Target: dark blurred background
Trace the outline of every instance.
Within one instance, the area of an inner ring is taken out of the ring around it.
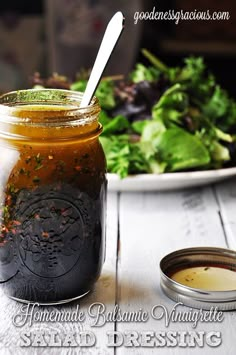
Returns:
[[[211,71],[215,73],[222,86],[229,90],[232,96],[236,97],[236,88],[234,84],[236,80],[235,60],[236,56],[236,2],[232,0],[207,0],[118,0],[114,3],[109,0],[41,0],[34,1],[26,0],[10,0],[0,2],[0,92],[29,86],[29,78],[35,71],[39,71],[43,76],[47,76],[54,71],[73,77],[81,67],[89,68],[94,61],[104,30],[109,19],[115,11],[122,10],[126,18],[126,23],[124,32],[107,69],[107,74],[127,74],[137,61],[145,62],[140,52],[140,48],[144,47],[150,50],[169,65],[179,65],[183,57],[190,54],[204,56],[207,64]],[[178,25],[171,21],[147,20],[134,25],[134,13],[138,11],[152,11],[154,6],[156,11],[167,11],[171,9],[189,11],[197,10],[202,11],[230,11],[230,21],[180,21]]]

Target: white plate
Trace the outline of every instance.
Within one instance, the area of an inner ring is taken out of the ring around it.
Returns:
[[[188,172],[166,173],[158,175],[154,174],[141,174],[127,177],[121,180],[118,175],[114,174],[108,174],[108,187],[109,191],[158,191],[171,190],[204,185],[221,181],[225,179],[236,175],[236,167],[231,168],[227,168],[223,169],[202,171]]]

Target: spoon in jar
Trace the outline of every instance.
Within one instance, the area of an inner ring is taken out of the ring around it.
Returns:
[[[119,11],[113,16],[108,24],[101,43],[97,56],[90,75],[83,97],[81,102],[80,107],[85,107],[89,105],[92,98],[100,81],[102,75],[104,71],[112,52],[116,45],[123,29],[124,19],[123,14]]]

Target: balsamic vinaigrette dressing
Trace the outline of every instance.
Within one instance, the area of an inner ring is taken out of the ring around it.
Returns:
[[[168,276],[173,280],[181,284],[189,287],[194,288],[211,291],[227,291],[236,289],[236,274],[235,270],[227,265],[223,265],[213,264],[203,265],[191,266],[177,269],[171,272]]]
[[[106,194],[105,160],[102,148],[98,140],[98,133],[91,136],[92,126],[84,127],[54,127],[35,130],[32,142],[22,142],[15,140],[0,139],[0,153],[9,155],[9,160],[5,160],[5,167],[10,173],[0,179],[1,189],[0,201],[1,205],[0,220],[0,280],[7,294],[17,299],[45,303],[67,300],[80,296],[89,291],[99,276],[104,258],[104,210]],[[44,116],[46,111],[54,111],[54,115],[61,114],[60,110],[65,112],[65,107],[43,107],[24,106],[24,110],[28,111],[28,115],[37,113],[37,117]],[[24,129],[25,135],[32,133],[28,125]],[[51,138],[44,142],[45,132]],[[17,159],[10,159],[17,152]],[[4,175],[4,164],[0,173]],[[60,140],[61,134],[67,137]],[[16,126],[13,134],[18,133]],[[23,128],[19,127],[21,134]]]

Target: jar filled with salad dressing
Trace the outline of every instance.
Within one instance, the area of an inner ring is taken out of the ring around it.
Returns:
[[[42,304],[53,304],[66,302],[87,294],[99,276],[104,259],[105,237],[106,169],[105,156],[98,138],[102,130],[98,120],[100,109],[97,99],[93,98],[92,102],[88,107],[80,108],[82,93],[63,90],[45,89],[41,90],[26,90],[8,93],[0,97],[0,160],[1,164],[0,175],[0,282],[6,293],[12,298],[25,302],[38,302]]]

